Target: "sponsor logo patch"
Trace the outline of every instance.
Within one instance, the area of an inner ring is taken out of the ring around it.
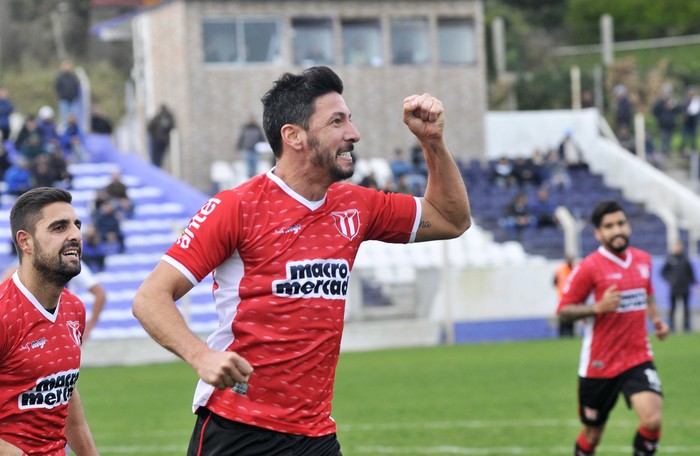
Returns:
[[[350,270],[347,260],[341,259],[332,259],[327,260],[317,259],[291,262],[286,264],[286,279],[272,281],[272,291],[275,296],[302,298],[346,299],[347,294]]]

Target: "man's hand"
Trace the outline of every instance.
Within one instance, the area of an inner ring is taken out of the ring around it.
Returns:
[[[661,318],[657,318],[652,321],[654,327],[654,331],[656,336],[659,340],[664,340],[668,336],[669,332],[669,326]]]
[[[601,298],[598,302],[594,304],[594,313],[608,313],[616,311],[619,306],[621,302],[620,294],[617,290],[617,285],[612,283],[604,292]]]
[[[410,130],[417,138],[421,143],[434,141],[443,139],[444,123],[445,122],[444,109],[441,101],[427,93],[420,95],[412,95],[404,99],[403,112],[403,120]]]
[[[247,383],[253,371],[252,366],[242,357],[236,353],[228,351],[220,352],[212,350],[208,350],[204,355],[199,358],[197,364],[193,366],[201,379],[205,382],[217,388],[222,390],[232,386],[237,383]]]

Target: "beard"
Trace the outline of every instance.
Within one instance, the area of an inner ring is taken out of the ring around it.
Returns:
[[[621,235],[617,235],[612,238],[606,243],[606,247],[613,252],[619,254],[625,251],[629,244],[629,240],[627,236]],[[625,241],[620,244],[614,244],[614,241],[619,238]]]
[[[308,138],[308,144],[312,151],[311,163],[317,167],[327,169],[336,182],[348,179],[354,175],[354,164],[353,162],[349,169],[341,168],[336,161],[337,153],[332,153],[330,148],[321,145],[320,141],[315,136],[309,135]],[[351,152],[354,148],[352,142],[346,147],[336,152]]]
[[[74,277],[78,275],[81,271],[81,263],[79,262],[75,265],[64,262],[61,252],[71,248],[77,249],[80,254],[80,245],[75,243],[69,243],[63,247],[57,256],[52,256],[48,254],[37,244],[36,251],[33,261],[33,267],[39,274],[46,283],[58,286],[63,287]]]

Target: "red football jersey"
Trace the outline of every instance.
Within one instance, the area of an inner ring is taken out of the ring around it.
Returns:
[[[349,274],[362,240],[380,240],[398,243],[412,242],[418,227],[421,206],[413,196],[401,194],[388,194],[350,184],[340,183],[331,185],[324,200],[311,202],[298,195],[271,172],[256,177],[234,189],[221,192],[209,200],[192,220],[179,239],[162,258],[181,271],[194,284],[213,271],[213,293],[220,326],[207,340],[212,349],[236,351],[255,367],[246,396],[216,389],[200,380],[195,395],[193,409],[204,405],[217,414],[229,419],[277,431],[317,437],[335,432],[335,423],[330,416],[335,371],[339,355]]]
[[[568,305],[585,303],[592,293],[595,301],[599,301],[606,289],[613,284],[617,284],[617,290],[621,295],[621,304],[615,312],[599,314],[585,321],[583,344],[579,367],[579,376],[589,378],[611,378],[632,367],[653,359],[651,347],[648,337],[646,324],[647,312],[647,298],[653,294],[651,282],[651,258],[646,252],[632,247],[627,248],[624,257],[617,256],[601,246],[597,251],[589,255],[576,266],[570,275],[561,300],[558,309]]]
[[[85,326],[85,311],[83,303],[65,288],[53,313],[48,312],[24,286],[16,274],[0,285],[0,438],[18,447],[27,453],[41,455],[65,455],[65,429],[68,405],[79,375],[82,336]]]

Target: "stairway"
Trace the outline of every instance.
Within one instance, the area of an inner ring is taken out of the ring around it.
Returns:
[[[145,337],[146,333],[131,312],[132,302],[137,289],[157,263],[162,255],[177,238],[191,218],[207,200],[208,196],[171,177],[166,173],[132,154],[123,154],[118,152],[108,136],[92,135],[87,138],[86,148],[98,162],[72,164],[69,168],[74,177],[72,185],[73,204],[84,225],[90,220],[89,207],[97,191],[108,184],[114,171],[119,170],[128,189],[128,195],[135,205],[133,218],[123,222],[122,227],[125,237],[126,249],[124,253],[107,255],[104,271],[97,273],[98,279],[107,292],[107,300],[99,321],[92,334],[93,340],[137,338]],[[198,333],[208,333],[216,327],[217,319],[211,294],[212,280],[209,275],[177,303],[192,330]],[[11,252],[11,232],[9,224],[9,213],[15,198],[7,194],[0,197],[0,266],[4,267],[17,261]],[[88,313],[92,312],[93,296],[86,290],[77,290],[78,296],[84,301]]]

